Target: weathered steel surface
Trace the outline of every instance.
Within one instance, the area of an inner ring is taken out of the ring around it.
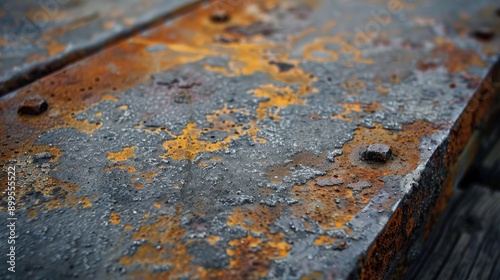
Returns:
[[[19,276],[44,278],[63,277],[198,278],[245,279],[268,278],[304,279],[353,278],[374,279],[401,274],[442,209],[466,163],[460,156],[474,149],[466,147],[476,127],[499,102],[493,75],[487,76],[499,47],[499,36],[485,36],[483,28],[498,30],[500,18],[493,1],[456,1],[453,5],[437,1],[391,1],[230,1],[196,9],[172,21],[131,38],[0,99],[2,161],[18,169],[19,224]],[[17,107],[25,97],[37,94],[48,100],[48,110],[36,116],[17,114]],[[361,158],[370,144],[389,145],[392,154],[385,163]],[[5,172],[0,176],[3,188],[7,181]]]
[[[190,0],[171,0],[167,1],[159,0],[114,0],[110,1],[90,0],[5,0],[0,2],[0,95],[33,81],[38,77],[46,74],[99,49],[104,45],[111,43],[117,39],[138,30],[183,6],[196,1]]]

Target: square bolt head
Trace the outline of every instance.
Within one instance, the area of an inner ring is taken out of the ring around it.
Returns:
[[[392,151],[390,147],[384,144],[372,144],[367,147],[367,148],[363,153],[362,155],[362,159],[366,161],[374,161],[381,162],[385,163],[386,162],[390,159],[392,155]]]

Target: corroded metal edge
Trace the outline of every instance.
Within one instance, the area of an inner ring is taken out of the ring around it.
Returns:
[[[410,265],[414,262],[420,251],[450,199],[454,190],[467,171],[476,155],[479,139],[478,135],[486,124],[497,121],[494,117],[500,110],[500,62],[496,62],[464,110],[451,129],[450,134],[446,136],[426,163],[419,166],[414,174],[409,174],[405,179],[401,187],[407,190],[385,227],[366,251],[366,255],[361,256],[359,269],[354,271],[350,274],[349,279],[399,279],[407,272]]]

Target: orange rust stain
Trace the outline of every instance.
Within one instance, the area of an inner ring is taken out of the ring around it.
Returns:
[[[231,270],[224,272],[228,273],[222,277],[226,279],[258,279],[266,276],[272,259],[277,259],[286,257],[290,249],[290,245],[284,241],[284,233],[280,233],[272,236],[269,240],[265,241],[261,238],[255,237],[251,235],[240,239],[231,240],[229,244],[231,247],[227,249],[227,253],[230,257],[230,266]]]
[[[133,233],[132,238],[146,241],[137,251],[134,255],[123,257],[119,260],[121,264],[128,266],[139,264],[141,268],[139,271],[132,271],[130,276],[145,279],[166,279],[189,275],[192,278],[239,279],[243,278],[262,277],[266,275],[270,265],[270,260],[282,258],[288,254],[290,247],[284,240],[283,233],[272,235],[267,233],[265,238],[249,236],[239,239],[233,239],[228,242],[227,254],[230,258],[230,264],[225,269],[212,269],[208,270],[200,266],[193,264],[193,257],[186,251],[190,244],[201,242],[201,240],[191,239],[185,240],[186,231],[179,226],[180,213],[170,216],[159,216],[155,218],[156,222],[143,224],[137,232]],[[151,274],[152,265],[170,265],[172,269],[166,272]],[[218,236],[211,236],[205,239],[208,243],[214,245],[222,241]],[[260,213],[270,213],[277,210],[260,207]],[[251,210],[249,213],[255,216],[253,220],[257,222],[258,218]],[[242,209],[240,214],[244,215],[247,210]],[[269,232],[264,228],[268,226],[262,226],[263,231]],[[177,211],[181,211],[178,206]],[[237,219],[234,215],[232,219]],[[240,223],[235,221],[235,225]]]
[[[168,140],[164,142],[163,147],[167,150],[167,154],[164,156],[171,158],[175,160],[179,160],[186,159],[192,160],[196,157],[198,153],[203,152],[210,152],[219,150],[224,149],[228,147],[229,143],[225,142],[216,142],[214,143],[198,139],[202,132],[202,130],[197,128],[196,123],[188,123],[187,127],[183,130],[181,135],[177,136],[177,138],[173,140]]]
[[[303,55],[304,59],[316,62],[324,63],[329,62],[335,62],[339,60],[341,56],[351,57],[352,61],[343,61],[346,66],[351,66],[352,68],[354,62],[368,64],[372,64],[374,59],[363,57],[362,49],[356,47],[350,44],[346,38],[350,38],[351,37],[348,32],[340,32],[334,36],[326,37],[321,37],[315,38],[312,42],[307,44],[303,49]],[[325,47],[330,44],[337,45],[339,49],[335,50]]]
[[[392,84],[396,85],[400,84],[401,80],[401,77],[399,75],[395,74],[393,74],[392,76],[391,74],[391,79],[390,79]]]
[[[136,168],[133,166],[132,166],[121,164],[110,167],[107,167],[106,166],[105,171],[109,171],[114,169],[117,168],[123,170],[127,170],[127,173],[134,173],[136,172]]]
[[[84,197],[78,202],[81,203],[82,207],[83,208],[87,208],[92,206],[93,205],[91,201],[90,201],[88,197]]]
[[[69,119],[66,124],[65,127],[72,127],[80,131],[84,132],[88,134],[91,134],[96,130],[102,127],[103,124],[101,122],[91,123],[87,120],[85,120],[81,121],[73,119]]]
[[[121,221],[121,220],[120,216],[116,213],[112,213],[110,216],[109,222],[110,222],[116,225],[120,223]]]
[[[382,106],[377,102],[370,102],[372,103],[365,104],[362,106],[364,111],[371,114],[382,109]]]
[[[237,226],[241,227],[256,234],[264,234],[265,238],[249,235],[244,238],[232,240],[228,243],[231,247],[227,249],[227,253],[231,257],[230,264],[231,269],[225,277],[250,278],[255,278],[264,277],[267,273],[270,263],[270,259],[273,259],[286,257],[290,249],[289,245],[284,239],[283,233],[273,234],[269,231],[269,225],[278,219],[280,214],[284,206],[270,207],[259,205],[248,205],[250,206],[238,207],[228,217],[227,225],[232,227]]]
[[[103,27],[105,30],[109,30],[114,28],[116,26],[116,22],[112,21],[106,21],[105,23],[104,21]]]
[[[135,23],[135,19],[131,18],[123,18],[122,22],[126,25],[130,26],[134,24]]]
[[[153,206],[159,209],[161,208],[161,204],[156,202],[152,204],[154,205]]]
[[[51,160],[50,158],[50,162],[57,162],[62,154],[61,150],[58,148],[54,146],[50,146],[52,147],[48,147],[49,153],[54,156]],[[35,149],[35,151],[31,150],[34,152],[39,151],[44,149],[44,146],[42,145],[40,146],[36,146],[40,149]]]
[[[45,47],[48,53],[49,53],[49,57],[52,57],[56,55],[61,53],[66,50],[67,46],[66,44],[57,42],[56,40],[49,40],[45,45]]]
[[[32,209],[29,210],[27,214],[27,216],[29,219],[33,219],[34,218],[38,215],[37,210],[32,208]]]
[[[431,53],[432,57],[437,58],[444,58],[444,65],[450,73],[453,73],[465,70],[471,67],[484,67],[487,65],[485,63],[477,53],[472,50],[465,50],[461,49],[451,41],[437,37],[439,38],[434,39],[437,46]]]
[[[220,51],[231,58],[227,69],[223,67],[215,67],[210,65],[206,65],[205,69],[211,70],[229,76],[251,75],[260,72],[266,73],[274,80],[288,84],[297,83],[309,83],[309,74],[298,67],[299,60],[293,60],[288,58],[289,55],[286,50],[287,45],[293,43],[297,37],[291,37],[287,43],[268,43],[260,41],[255,43],[246,42],[235,45],[219,45]],[[275,65],[270,62],[280,62],[292,65],[292,68],[286,71],[282,71]]]
[[[141,246],[134,255],[121,257],[119,261],[122,264],[128,266],[135,264],[140,264],[142,268],[141,271],[133,272],[131,276],[143,279],[159,279],[157,278],[167,279],[173,277],[179,277],[187,272],[191,272],[193,277],[204,269],[200,267],[194,267],[192,264],[193,257],[187,253],[187,244],[182,241],[185,234],[185,230],[179,227],[179,215],[177,214],[172,217],[162,216],[158,216],[155,223],[149,224],[143,224],[132,236],[133,239],[143,239],[147,242]],[[146,271],[151,271],[153,265],[168,265],[172,267],[170,271],[155,274],[151,274]]]
[[[278,114],[280,108],[287,107],[291,105],[304,104],[307,102],[304,99],[300,98],[300,95],[295,93],[289,88],[280,88],[273,85],[262,85],[259,89],[253,90],[253,94],[257,97],[262,98],[268,98],[268,100],[260,103],[257,109],[257,118],[260,120],[268,116],[272,116],[274,120],[278,121],[280,118]],[[269,112],[269,110],[274,107],[278,109],[273,112]]]
[[[158,174],[158,173],[154,171],[149,171],[151,172],[147,172],[141,175],[144,179],[149,182],[153,181],[153,180]]]
[[[110,94],[106,94],[102,96],[101,100],[106,101],[111,101],[115,102],[119,100],[118,99],[116,96]]]
[[[52,200],[47,202],[42,206],[41,205],[40,209],[52,210],[64,207],[76,207],[80,206],[83,209],[91,207],[93,205],[91,201],[88,196],[82,197],[67,196],[67,197],[59,199]]]
[[[124,161],[129,159],[135,156],[135,147],[133,146],[129,147],[127,147],[122,150],[123,151],[117,152],[108,152],[107,159],[113,162],[120,161]]]
[[[9,43],[7,41],[5,38],[0,38],[0,46],[5,47],[7,47]]]
[[[188,123],[186,128],[182,131],[181,135],[175,136],[176,139],[164,141],[163,146],[168,152],[163,156],[178,160],[186,159],[193,160],[200,152],[211,152],[228,148],[231,141],[235,140],[245,135],[250,136],[255,143],[264,143],[265,140],[257,137],[257,129],[254,121],[250,122],[249,127],[247,127],[243,124],[236,124],[236,119],[234,115],[236,113],[248,114],[245,109],[228,109],[225,104],[222,109],[216,111],[212,114],[206,116],[207,121],[213,124],[212,128],[199,129],[195,123]],[[203,134],[210,131],[224,131],[228,133],[227,137],[221,141],[215,142],[200,140],[199,137]]]
[[[382,108],[380,104],[376,102],[368,103],[369,104],[364,104],[358,101],[359,102],[352,103],[348,103],[338,104],[343,107],[344,107],[345,110],[341,113],[336,115],[332,115],[331,119],[337,119],[341,120],[352,121],[354,118],[353,114],[366,112],[367,113],[373,113],[381,109]]]
[[[290,166],[288,165],[279,165],[277,166],[272,166],[269,171],[269,180],[274,183],[276,184],[280,183],[284,176],[285,176],[289,175],[290,171]],[[273,192],[268,189],[264,189],[263,191],[272,193]]]
[[[373,243],[367,253],[367,258],[366,256],[367,263],[361,268],[360,279],[379,279],[383,278],[390,263],[397,254],[403,249],[404,243],[404,238],[395,238],[393,237],[399,235],[399,231],[405,227],[402,210],[398,207],[393,214],[386,226],[386,230],[378,237],[376,242]]]
[[[311,271],[309,275],[305,275],[300,278],[300,280],[317,280],[324,279],[323,274],[323,272],[317,271]]]
[[[493,104],[495,104],[494,100],[498,95],[498,91],[491,73],[485,79],[476,92],[470,99],[466,108],[451,129],[449,145],[445,158],[445,162],[446,166],[452,168],[459,162],[458,160],[461,154],[469,142],[478,125],[487,115]]]
[[[327,175],[317,178],[317,180],[341,178],[343,182],[340,186],[320,187],[313,181],[303,185],[293,186],[292,192],[300,202],[291,206],[292,212],[297,218],[304,216],[319,223],[325,229],[346,228],[344,224],[365,207],[370,200],[385,184],[379,180],[382,176],[390,175],[405,174],[415,169],[420,161],[420,142],[419,138],[436,131],[432,124],[420,121],[405,125],[401,131],[393,131],[385,130],[379,125],[372,129],[359,127],[355,134],[354,139],[345,144],[342,155],[335,158],[335,161],[324,166],[327,171]],[[382,143],[391,147],[395,157],[385,164],[369,163],[360,160],[360,154],[366,146],[375,143]],[[368,187],[362,189],[363,185]]]
[[[124,230],[128,231],[134,228],[132,227],[134,226],[129,225],[125,225],[124,228]]]
[[[336,240],[336,239],[326,235],[322,235],[318,237],[314,242],[315,245],[332,245]]]
[[[268,226],[273,222],[278,219],[283,207],[279,206],[272,208],[267,206],[261,205],[251,205],[253,206],[241,207],[236,208],[228,217],[227,225],[231,227],[235,226],[239,226],[247,230],[249,230],[257,234],[263,233],[267,235],[271,235],[269,231]]]
[[[357,75],[354,75],[346,80],[342,85],[342,87],[350,93],[353,94],[357,94],[361,93],[359,91],[366,88],[366,86],[365,82],[359,79]]]
[[[258,129],[257,129],[255,120],[246,125],[242,124],[237,124],[236,119],[234,115],[238,113],[244,115],[249,115],[250,113],[244,108],[232,109],[228,109],[226,103],[222,109],[213,111],[213,113],[206,116],[207,121],[213,124],[212,130],[220,131],[224,131],[228,133],[228,137],[224,140],[228,143],[233,140],[235,140],[245,135],[250,136],[255,143],[266,143],[265,139],[259,138],[257,136]],[[221,158],[212,158],[219,162]],[[204,132],[211,131],[205,129]]]
[[[208,237],[207,236],[206,241],[213,245],[217,243],[220,239],[220,237],[218,236],[213,235]]]
[[[209,159],[211,160],[209,161],[220,162],[224,160],[224,159],[220,157],[213,157]]]
[[[390,92],[391,88],[387,88],[382,86],[383,85],[378,85],[377,84],[376,89],[380,94],[385,95]]]
[[[348,117],[351,113],[356,112],[354,113],[359,113],[363,112],[362,106],[361,102],[357,102],[353,103],[351,103],[339,104],[346,110],[339,115],[335,115],[331,117],[334,119],[336,119],[347,120],[352,118]]]

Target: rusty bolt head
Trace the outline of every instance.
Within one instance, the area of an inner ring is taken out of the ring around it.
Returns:
[[[32,95],[34,96],[29,96],[24,99],[21,103],[18,108],[18,113],[22,114],[33,115],[38,115],[44,112],[48,109],[48,104],[46,99],[39,95]]]
[[[362,157],[363,160],[370,161],[384,162],[384,163],[388,161],[392,155],[392,151],[390,147],[384,144],[371,144],[373,145],[369,145],[367,149],[363,152]]]

